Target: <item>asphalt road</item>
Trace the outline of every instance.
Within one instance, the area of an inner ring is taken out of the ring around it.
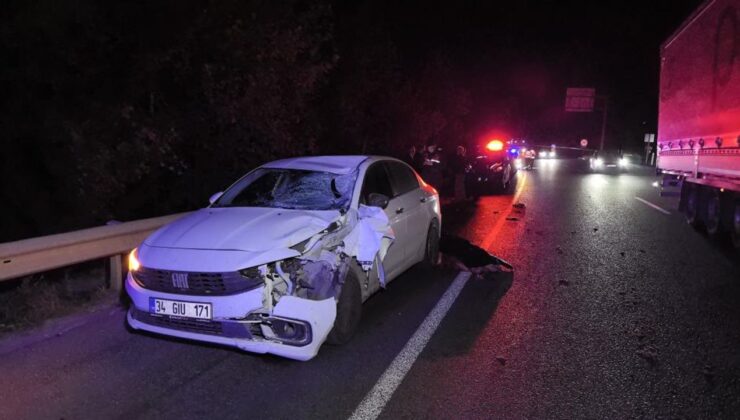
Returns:
[[[13,336],[0,343],[0,418],[130,419],[135,418],[349,418],[383,376],[403,378],[399,386],[385,391],[380,418],[628,418],[637,417],[732,418],[740,414],[740,265],[736,257],[687,226],[675,209],[677,199],[659,197],[648,168],[623,175],[589,174],[574,161],[538,161],[536,169],[521,174],[512,194],[481,198],[475,206],[445,212],[444,226],[514,264],[514,274],[468,280],[416,359],[412,357],[406,377],[393,370],[399,355],[459,274],[448,265],[430,272],[414,268],[366,303],[358,335],[347,346],[324,346],[316,359],[303,363],[126,331],[121,309],[109,309],[76,318],[76,324],[51,338],[32,340],[13,346]],[[671,214],[663,213],[635,198],[648,200]],[[524,212],[512,208],[514,200],[526,204]]]

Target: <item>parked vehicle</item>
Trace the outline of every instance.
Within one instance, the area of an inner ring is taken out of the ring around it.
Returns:
[[[126,289],[133,302],[126,318],[131,327],[160,334],[232,346],[251,352],[273,354],[300,360],[308,360],[315,356],[323,342],[344,343],[351,338],[359,322],[362,302],[413,265],[421,262],[436,263],[441,227],[439,196],[410,166],[397,159],[374,156],[321,156],[287,159],[268,163],[250,172],[226,190],[211,197],[209,206],[163,227],[147,238],[129,257],[130,272],[126,281]]]
[[[677,183],[682,186],[679,209],[685,213],[687,221],[694,226],[703,226],[709,235],[715,237],[729,234],[736,248],[740,248],[740,59],[737,47],[737,23],[740,19],[740,0],[717,0],[703,3],[661,47],[661,61],[657,170],[663,177],[663,186]]]
[[[467,177],[467,190],[474,196],[486,195],[496,193],[507,192],[516,173],[515,161],[518,157],[518,151],[513,152],[505,146],[504,142],[497,140],[487,143],[483,151],[471,162],[471,167]]]

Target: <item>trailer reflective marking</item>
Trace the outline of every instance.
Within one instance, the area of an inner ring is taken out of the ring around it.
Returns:
[[[635,196],[634,198],[639,201],[661,212],[667,215],[670,215],[671,213],[657,205],[650,202],[639,197]]]

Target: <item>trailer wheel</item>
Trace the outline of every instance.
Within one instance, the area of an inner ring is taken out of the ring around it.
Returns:
[[[707,191],[706,208],[704,222],[706,229],[708,235],[714,238],[720,237],[721,229],[721,204],[719,191],[715,188],[711,188]]]
[[[700,197],[700,193],[699,188],[695,185],[689,184],[685,184],[687,189],[686,193],[685,212],[686,222],[695,228],[699,226],[699,220],[698,213]]]
[[[734,246],[736,250],[740,251],[740,198],[736,197],[734,201],[734,207],[732,210],[732,224],[730,232],[731,239]]]

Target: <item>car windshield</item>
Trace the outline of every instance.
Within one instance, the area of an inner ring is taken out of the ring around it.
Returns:
[[[619,152],[615,151],[604,151],[599,153],[597,157],[608,160],[615,160],[620,158],[621,156]]]
[[[337,210],[346,209],[350,200],[357,175],[356,171],[349,174],[342,175],[316,171],[291,169],[271,168],[258,168],[241,179],[224,193],[221,198],[214,203],[213,207],[269,207],[308,210]]]

